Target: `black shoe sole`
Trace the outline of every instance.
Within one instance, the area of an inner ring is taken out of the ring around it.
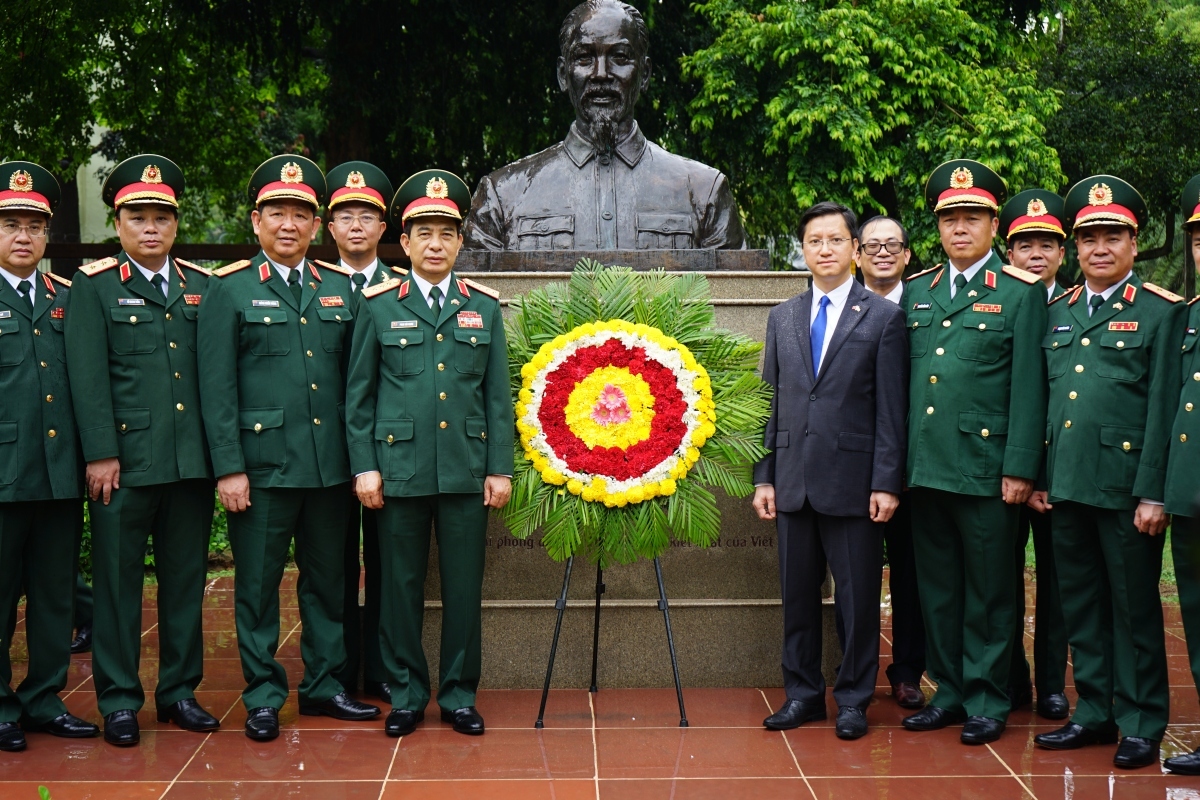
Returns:
[[[441,718],[442,722],[452,725],[455,732],[465,735],[482,735],[486,732],[484,727],[477,730],[471,729],[464,729],[460,728],[454,722],[454,717],[443,710],[441,713]]]
[[[1113,764],[1116,767],[1120,769],[1140,769],[1152,766],[1155,766],[1159,764],[1159,759],[1156,755],[1152,760],[1145,761],[1144,763],[1122,763],[1114,759]]]
[[[1048,744],[1038,741],[1035,736],[1034,741],[1035,745],[1044,749],[1056,751],[1067,751],[1079,749],[1094,745],[1110,745],[1117,744],[1118,738],[1115,734],[1111,738],[1105,737],[1082,743],[1072,743],[1065,746],[1054,744]]]
[[[248,729],[244,732],[248,739],[262,742],[275,740],[279,735],[278,731],[270,734],[253,732]]]
[[[1193,767],[1181,767],[1179,766],[1173,767],[1166,762],[1164,762],[1162,766],[1172,774],[1187,776],[1200,776],[1200,765]]]
[[[972,746],[977,746],[992,743],[1001,739],[1002,731],[994,735],[990,735],[986,737],[973,737],[960,736],[960,742],[965,745]]]
[[[0,752],[21,752],[27,749],[27,740],[22,739],[19,744],[0,744]]]
[[[140,742],[140,737],[130,740],[117,741],[105,735],[104,740],[107,744],[117,747],[130,747],[138,745]]]
[[[828,718],[828,712],[817,712],[791,723],[785,725],[771,724],[764,720],[763,727],[768,730],[775,731],[779,731],[792,730],[810,722],[815,722],[826,721]]]
[[[177,720],[168,712],[158,710],[156,716],[159,723],[172,723],[182,730],[190,732],[203,733],[213,732],[218,730],[220,726],[219,721],[216,721],[212,724],[201,727],[197,726],[188,726]]]
[[[941,730],[945,728],[965,724],[966,718],[958,718],[952,717],[947,719],[943,722],[935,726],[925,726],[927,725],[912,726],[902,721],[902,726],[906,730],[917,732],[927,732]]]

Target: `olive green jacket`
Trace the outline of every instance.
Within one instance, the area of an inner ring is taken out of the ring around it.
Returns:
[[[1200,502],[1200,400],[1200,342],[1200,304],[1195,297],[1189,304],[1189,310],[1182,347],[1182,388],[1170,437],[1170,448],[1165,488],[1166,512],[1185,516],[1198,516],[1197,507]]]
[[[34,309],[0,276],[0,503],[77,498],[82,495],[82,470],[65,355],[64,323],[67,312],[70,281],[34,272],[30,279],[35,299]]]
[[[169,288],[165,298],[123,253],[83,267],[75,279],[66,329],[68,361],[84,458],[88,461],[119,457],[122,487],[139,487],[212,476],[201,414],[196,355],[197,316],[210,277],[206,270],[169,257]]]
[[[485,475],[512,475],[514,467],[514,409],[510,390],[505,336],[500,303],[476,284],[469,284],[453,276],[440,313],[430,309],[413,280],[394,280],[367,291],[361,304],[352,351],[347,394],[347,426],[352,470],[356,474],[378,470],[382,475],[385,496],[408,496],[481,492]]]
[[[1043,427],[1046,405],[1045,370],[1038,346],[1046,320],[1046,288],[1034,275],[1003,265],[995,253],[951,301],[950,294],[951,268],[940,266],[909,278],[905,296],[911,363],[907,482],[910,487],[925,487],[978,496],[999,496],[1003,475],[1036,480],[1044,453]]]
[[[354,308],[345,271],[304,261],[301,265],[302,296],[298,304],[286,282],[261,252],[250,262],[239,262],[215,271],[199,317],[198,344],[201,401],[214,472],[218,477],[245,471],[252,487],[281,488],[329,487],[351,479],[344,434],[345,362],[353,331]]]
[[[1046,426],[1048,490],[1051,502],[1070,501],[1106,509],[1133,510],[1141,499],[1163,501],[1170,427],[1179,399],[1180,358],[1186,310],[1182,302],[1164,298],[1134,275],[1089,318],[1086,289],[1082,286],[1051,305],[1042,345],[1051,393]]]

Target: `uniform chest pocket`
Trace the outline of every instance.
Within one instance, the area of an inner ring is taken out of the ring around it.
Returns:
[[[239,411],[240,438],[247,471],[279,469],[285,465],[287,448],[284,427],[284,408],[250,408]]]
[[[153,446],[151,428],[151,410],[147,408],[136,408],[122,409],[118,408],[113,410],[114,422],[118,432],[118,446],[121,471],[134,472],[147,470],[152,465]]]
[[[486,371],[490,341],[490,331],[482,329],[458,329],[453,332],[456,340],[456,369],[461,373],[481,375]]]
[[[1144,429],[1105,425],[1100,427],[1100,440],[1101,446],[1096,465],[1096,486],[1102,490],[1128,493],[1132,491],[1141,457],[1145,434]]]
[[[381,335],[381,350],[383,364],[392,375],[413,375],[421,373],[424,368],[425,359],[424,330],[388,330]]]
[[[910,311],[907,318],[910,353],[911,358],[918,358],[924,356],[928,349],[933,319],[933,312],[928,310]]]
[[[636,245],[637,249],[685,249],[694,247],[694,228],[693,221],[689,215],[666,213],[637,213],[635,219],[637,234]]]
[[[328,352],[341,352],[345,345],[346,334],[349,329],[348,324],[353,317],[349,307],[323,307],[318,309],[318,316],[321,321],[321,332],[323,348]]]
[[[1069,351],[1075,333],[1068,331],[1048,334],[1044,338],[1042,344],[1044,356],[1047,367],[1048,378],[1052,379],[1060,377],[1066,372],[1070,358]]]
[[[1139,381],[1145,377],[1148,369],[1147,360],[1147,349],[1143,347],[1144,334],[1133,332],[1106,331],[1100,336],[1099,360],[1096,367],[1096,373],[1101,377],[1124,381]]]
[[[23,361],[25,348],[23,337],[19,336],[21,322],[16,319],[2,319],[0,323],[0,367],[18,365]]]
[[[151,353],[155,351],[157,338],[154,324],[156,314],[149,308],[124,306],[110,309],[112,340],[111,344],[114,352],[123,355]]]
[[[958,460],[960,471],[965,475],[972,477],[998,477],[1003,466],[1003,460],[1008,424],[1008,415],[971,412],[959,412],[959,447]]]
[[[381,474],[384,480],[408,480],[414,475],[418,454],[412,443],[414,427],[414,421],[410,419],[380,419],[376,421],[375,438],[377,443],[376,447]]]
[[[290,352],[290,338],[287,323],[288,319],[286,311],[281,308],[249,308],[244,310],[245,334],[251,353],[258,356],[276,356],[285,355]]]
[[[574,229],[575,219],[574,215],[545,215],[543,216],[522,216],[517,218],[518,250],[528,250],[574,249]]]
[[[1004,353],[1006,343],[1010,337],[1006,329],[1006,319],[1003,315],[967,311],[963,316],[961,325],[964,330],[960,333],[955,354],[964,359],[988,363],[995,363]]]

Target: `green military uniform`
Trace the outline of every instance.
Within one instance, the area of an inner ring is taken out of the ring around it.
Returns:
[[[914,543],[927,638],[927,668],[938,689],[930,704],[951,713],[1005,720],[1011,708],[1007,693],[1015,627],[1014,559],[1018,507],[1004,502],[1001,495],[1002,476],[1036,479],[1043,454],[1042,420],[1045,407],[1044,368],[1037,347],[1046,315],[1045,289],[1035,275],[1006,266],[993,253],[951,297],[954,269],[940,266],[909,278],[906,303],[910,338],[911,372],[907,478],[912,498]],[[995,209],[1004,192],[1003,182],[983,164],[965,160],[948,162],[933,173],[925,190],[934,211],[965,204]]]
[[[511,475],[513,468],[513,415],[503,323],[496,292],[449,274],[440,309],[429,305],[413,276],[394,280],[365,291],[354,338],[347,393],[351,466],[354,473],[381,472],[385,504],[378,515],[382,571],[381,643],[394,708],[422,712],[430,697],[430,679],[421,641],[425,581],[431,522],[438,535],[443,609],[438,703],[446,712],[474,705],[481,669],[481,601],[487,515],[481,494],[486,475]],[[411,177],[396,195],[400,209],[420,208],[429,185],[430,200],[452,200],[459,215],[470,205],[469,189],[456,176],[432,170]]]
[[[1142,534],[1134,526],[1134,511],[1140,500],[1163,501],[1169,429],[1177,400],[1184,307],[1177,297],[1142,281],[1133,273],[1105,295],[1089,295],[1083,284],[1051,305],[1042,345],[1049,380],[1050,398],[1046,428],[1048,492],[1053,508],[1053,539],[1063,605],[1073,656],[1073,676],[1079,699],[1071,721],[1091,731],[1111,730],[1114,720],[1124,736],[1161,740],[1167,723],[1168,688],[1162,612],[1158,589],[1164,537]],[[1113,176],[1095,176],[1079,183],[1066,194],[1066,210],[1076,229],[1089,225],[1136,225],[1146,218],[1144,202],[1132,187]]]
[[[297,588],[302,625],[301,650],[306,672],[298,690],[301,704],[321,702],[343,692],[335,676],[345,663],[342,629],[344,531],[351,491],[344,422],[345,363],[353,328],[354,310],[345,272],[304,260],[289,275],[297,280],[299,297],[262,252],[252,259],[216,270],[199,320],[198,349],[204,419],[214,471],[218,477],[246,473],[250,487],[250,508],[229,515],[230,536],[236,565],[235,584],[238,643],[247,685],[242,697],[247,709],[282,706],[289,692],[285,670],[274,657],[279,638],[279,588],[292,539],[300,572]],[[316,206],[324,195],[324,179],[316,165],[300,156],[279,156],[261,165],[251,182],[251,202],[305,198]],[[282,173],[286,180],[269,180]]]
[[[1050,512],[1040,513],[1026,506],[1020,508],[1015,551],[1017,615],[1015,621],[1015,636],[1009,683],[1016,698],[1029,686],[1030,667],[1024,651],[1025,621],[1025,568],[1027,543],[1032,534],[1035,551],[1035,575],[1034,680],[1040,705],[1048,696],[1064,694],[1068,651],[1067,637],[1058,586],[1051,534]],[[1066,237],[1063,221],[1065,214],[1062,198],[1053,192],[1035,188],[1015,194],[1005,205],[1000,214],[1000,231],[1011,246],[1013,238],[1026,234],[1050,235],[1062,242]],[[1046,295],[1047,303],[1069,289],[1057,280]]]
[[[206,270],[169,256],[154,284],[124,251],[82,268],[76,280],[67,327],[68,361],[84,458],[88,462],[118,457],[120,488],[113,491],[110,503],[89,499],[93,552],[94,625],[93,668],[100,714],[142,708],[145,697],[139,677],[145,552],[153,537],[158,586],[159,675],[154,702],[161,709],[192,698],[203,676],[202,606],[213,505],[213,483],[201,416],[196,357],[197,316],[210,277]],[[110,205],[151,204],[175,208],[184,180],[177,166],[161,156],[140,155],[121,163],[106,180],[102,195]]]
[[[47,273],[35,273],[22,280],[0,268],[0,612],[3,616],[0,647],[0,724],[19,721],[39,727],[68,712],[57,694],[65,687],[70,657],[74,586],[82,523],[82,469],[68,380],[63,332],[70,282]],[[0,167],[0,210],[39,211],[49,217],[59,198],[58,184],[48,171],[29,162],[11,161]],[[29,666],[26,679],[13,691],[10,655],[18,604],[24,586],[27,601],[26,626]],[[23,296],[12,283],[23,286]]]
[[[380,593],[380,572],[377,522],[373,511],[352,500],[348,519],[345,544],[345,579],[343,613],[344,637],[347,659],[345,667],[338,676],[340,684],[349,689],[357,687],[360,671],[366,684],[387,684],[379,643]],[[326,175],[328,187],[332,187],[328,207],[331,220],[338,206],[349,203],[366,204],[379,212],[381,218],[386,218],[388,201],[394,194],[392,185],[383,171],[368,162],[350,161],[333,167]],[[396,276],[377,258],[373,265],[350,275],[350,290],[357,306],[363,289],[386,281]],[[359,600],[360,563],[360,542],[365,601],[360,611]],[[351,269],[343,260],[341,267]]]

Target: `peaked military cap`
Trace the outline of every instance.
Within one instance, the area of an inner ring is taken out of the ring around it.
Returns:
[[[1048,190],[1037,188],[1032,188],[1014,195],[1004,206],[999,217],[1000,230],[1006,241],[1017,235],[1024,233],[1049,233],[1064,239],[1066,235],[1064,202],[1060,196]]]
[[[1122,225],[1130,227],[1136,232],[1148,215],[1146,203],[1138,191],[1126,181],[1111,175],[1096,175],[1081,180],[1068,190],[1064,200],[1067,222],[1074,228],[1102,225]]]
[[[59,184],[51,173],[39,165],[25,161],[10,161],[0,165],[0,210],[17,210],[41,212],[51,216],[59,201],[61,194]]]
[[[925,188],[925,198],[928,205],[935,213],[945,209],[966,206],[975,206],[988,208],[997,213],[1007,194],[1006,185],[1001,177],[986,165],[970,159],[954,159],[939,165],[930,175]]]
[[[1181,208],[1185,227],[1200,220],[1200,173],[1190,179],[1184,188],[1181,197]]]
[[[309,159],[295,154],[281,154],[266,160],[254,171],[248,186],[249,199],[255,207],[272,200],[290,199],[307,202],[319,209],[326,197],[326,179],[319,167]]]
[[[182,192],[185,183],[182,171],[173,161],[162,156],[153,154],[139,154],[123,161],[110,172],[102,187],[102,200],[115,209],[127,203],[165,205],[178,209],[178,195]]]
[[[368,162],[360,161],[349,161],[334,167],[326,174],[327,184],[331,188],[328,204],[330,210],[340,204],[351,202],[362,202],[378,207],[380,211],[386,212],[388,201],[393,195],[392,185],[383,171]]]
[[[402,226],[408,219],[415,217],[440,216],[462,221],[469,210],[471,199],[470,190],[462,179],[453,173],[436,169],[429,169],[417,173],[406,179],[397,192],[391,204],[391,215],[394,222]]]

